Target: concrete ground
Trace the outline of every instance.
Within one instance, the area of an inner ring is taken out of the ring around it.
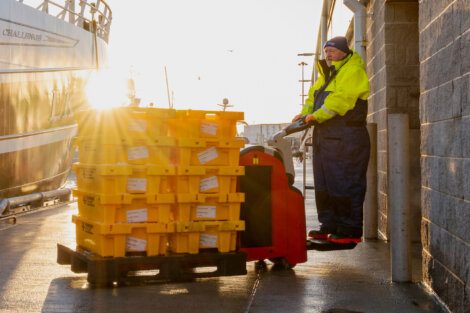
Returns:
[[[370,241],[360,244],[353,250],[330,252],[308,251],[308,262],[297,265],[293,270],[278,270],[270,264],[265,268],[258,269],[253,262],[247,264],[248,275],[239,276],[197,279],[191,282],[158,284],[141,284],[110,288],[91,288],[86,281],[86,274],[75,274],[70,271],[70,266],[61,266],[56,263],[56,246],[58,242],[72,246],[74,242],[74,226],[71,222],[71,215],[76,213],[76,203],[21,216],[15,225],[0,222],[0,312],[179,312],[271,312],[280,312],[350,313],[354,312],[383,313],[445,312],[430,294],[426,293],[419,283],[421,279],[419,246],[415,250],[413,283],[406,284],[391,283],[389,245],[381,241]],[[307,195],[307,228],[315,226],[313,192],[309,191]],[[301,180],[301,166],[296,164],[297,173],[296,186]]]

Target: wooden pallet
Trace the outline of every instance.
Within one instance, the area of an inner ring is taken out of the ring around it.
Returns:
[[[164,282],[181,281],[192,280],[196,278],[243,275],[247,274],[246,265],[246,254],[241,252],[220,253],[216,252],[205,252],[197,254],[176,254],[165,256],[151,256],[101,257],[88,251],[78,248],[74,250],[58,243],[57,248],[57,262],[62,265],[71,265],[71,270],[76,273],[87,273],[87,279],[90,284],[98,286],[108,286],[116,284]]]

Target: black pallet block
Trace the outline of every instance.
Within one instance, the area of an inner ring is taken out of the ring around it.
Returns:
[[[349,250],[354,249],[357,245],[356,243],[340,244],[329,242],[325,240],[324,240],[307,239],[306,243],[307,249],[308,250],[326,251],[345,250]]]
[[[64,265],[71,265],[71,270],[76,273],[88,273],[87,279],[90,284],[103,286],[140,282],[161,282],[184,281],[192,280],[198,278],[241,275],[246,275],[246,254],[242,252],[231,252],[227,253],[209,252],[204,252],[197,254],[175,254],[164,256],[137,256],[115,257],[102,257],[79,248],[73,250],[63,245],[57,244],[57,263]],[[132,275],[139,271],[154,271],[157,270],[158,274],[144,275]],[[210,269],[213,271],[204,271]]]

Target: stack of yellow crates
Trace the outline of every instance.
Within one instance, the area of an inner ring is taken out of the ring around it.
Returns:
[[[72,217],[76,227],[76,245],[104,257],[120,257],[132,255],[164,255],[168,253],[198,253],[203,249],[215,249],[220,252],[227,252],[236,250],[237,231],[244,230],[244,222],[240,220],[240,207],[245,195],[237,192],[237,177],[244,174],[244,167],[239,166],[239,154],[245,140],[236,138],[236,122],[243,119],[243,112],[200,111],[147,108],[126,108],[122,107],[104,111],[90,110],[77,113],[79,160],[73,167],[77,177],[77,188],[74,193],[78,203],[78,215]]]
[[[78,133],[79,163],[74,164],[73,168],[77,177],[77,188],[74,192],[78,202],[78,215],[73,217],[73,221],[76,225],[76,240],[78,246],[104,257],[119,257],[135,254],[151,256],[167,254],[169,236],[175,229],[172,210],[175,204],[176,169],[172,162],[176,139],[168,136],[169,126],[168,121],[175,116],[175,110],[150,108],[121,108],[103,111],[91,110],[77,113]]]
[[[176,112],[176,116],[170,122],[170,136],[176,138],[176,146],[174,160],[176,167],[176,204],[174,208],[175,233],[169,234],[169,250],[175,253],[199,253],[201,249],[216,249],[220,252],[227,252],[236,250],[237,231],[244,230],[244,222],[240,220],[240,207],[245,195],[237,192],[237,177],[244,174],[244,167],[239,166],[239,160],[240,150],[245,144],[244,140],[236,138],[236,122],[244,119],[243,112],[202,111],[194,110],[182,110]]]

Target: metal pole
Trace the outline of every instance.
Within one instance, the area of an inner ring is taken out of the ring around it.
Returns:
[[[164,66],[165,75],[166,83],[167,93],[168,101],[168,105],[171,110],[173,108],[172,105],[170,98],[169,86],[168,82],[168,78],[166,66]]]
[[[371,146],[371,150],[369,162],[367,172],[367,189],[365,198],[364,209],[364,239],[373,239],[377,238],[378,224],[377,186],[377,123],[368,123],[367,127],[370,139]]]
[[[42,11],[48,13],[49,13],[49,0],[45,0],[43,3]]]
[[[412,280],[411,265],[411,236],[410,225],[409,186],[409,123],[407,114],[389,114],[388,119],[388,151],[389,159],[388,168],[388,183],[389,189],[388,200],[388,207],[391,230],[391,258],[392,282],[409,282]]]
[[[297,65],[301,66],[301,91],[302,107],[305,103],[305,85],[304,87],[305,82],[304,73],[304,66],[308,64],[302,61]]]
[[[306,189],[307,191],[306,184],[306,172],[307,160],[306,160],[308,152],[308,148],[306,146],[304,149],[304,153],[302,161],[303,169],[302,174],[303,174],[302,178],[303,186],[303,191],[304,199],[306,199]]]
[[[302,105],[304,105],[305,104],[304,99],[305,95],[304,84],[304,66],[307,64],[304,62],[299,63],[301,64],[302,78],[301,77],[302,81]]]
[[[320,19],[321,35],[321,55],[322,59],[325,57],[324,54],[323,46],[327,40],[328,24],[327,25],[328,19],[328,13],[330,6],[330,1],[328,0],[324,0],[323,2],[321,20]]]
[[[75,24],[75,15],[76,5],[75,0],[69,0],[68,8],[69,10],[69,23],[74,24]]]
[[[93,34],[95,50],[95,62],[96,70],[99,70],[100,65],[99,60],[98,44],[97,37],[97,24],[95,20],[94,19],[94,12],[93,15],[92,19]]]

